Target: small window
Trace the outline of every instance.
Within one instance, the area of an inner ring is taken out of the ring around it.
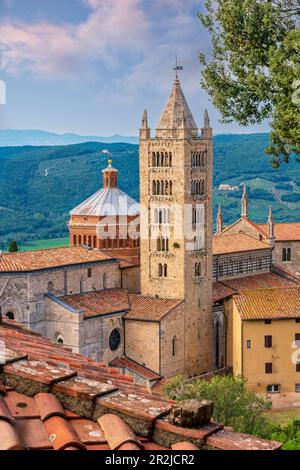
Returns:
[[[175,335],[172,341],[172,355],[173,357],[177,354],[176,353],[177,339]]]
[[[296,323],[300,323],[300,318],[296,318],[295,321]]]
[[[287,261],[287,252],[286,248],[283,248],[282,253],[282,260],[283,262]]]
[[[6,315],[5,315],[8,320],[14,320],[14,313],[10,312],[7,312]]]
[[[264,337],[264,340],[265,348],[271,348],[272,346],[272,336],[268,335]]]
[[[280,391],[280,386],[277,384],[273,384],[271,385],[267,385],[266,390],[267,393],[279,393]]]
[[[300,333],[296,333],[295,336],[295,343],[296,341],[298,345],[300,342]]]
[[[300,362],[297,362],[296,365],[296,372],[300,372]]]
[[[296,384],[295,385],[295,391],[296,393],[300,393],[300,383]]]
[[[266,324],[271,324],[272,322],[272,320],[267,319],[263,322]]]
[[[273,371],[272,367],[272,363],[265,363],[265,373],[267,374],[271,374]]]
[[[247,349],[250,349],[251,347],[251,340],[247,340],[246,345]]]
[[[109,340],[109,346],[111,350],[112,351],[116,351],[119,347],[121,343],[121,337],[120,333],[118,329],[114,329],[110,335]]]
[[[164,266],[164,277],[167,277],[168,275],[168,268],[166,263]]]
[[[290,262],[291,260],[291,250],[289,247],[287,250],[287,261]]]
[[[87,273],[88,278],[92,278],[92,268],[88,268]]]

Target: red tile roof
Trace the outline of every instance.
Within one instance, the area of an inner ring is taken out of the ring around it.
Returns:
[[[285,223],[275,223],[274,229],[276,242],[277,241],[300,241],[300,222],[289,222]],[[257,227],[262,230],[265,234],[267,234],[268,228],[267,224],[258,224]]]
[[[181,304],[184,300],[174,299],[165,299],[148,297],[137,294],[129,294],[131,310],[126,314],[125,319],[133,320],[152,321],[156,322],[160,321],[175,308]]]
[[[287,287],[296,285],[296,279],[295,282],[286,278],[271,272],[257,274],[249,276],[225,279],[225,280],[220,282],[227,287],[236,291],[243,289],[255,290],[256,289],[264,288]]]
[[[240,290],[245,289],[253,290],[263,288],[284,287],[295,286],[297,283],[296,279],[293,281],[282,276],[271,272],[256,274],[249,276],[233,278],[226,279],[222,281],[218,281],[213,283],[213,302],[217,302],[222,300],[236,293]]]
[[[236,293],[236,290],[232,289],[229,287],[225,285],[220,282],[214,282],[213,285],[213,302],[217,302],[226,298],[229,297],[235,293]]]
[[[236,233],[238,234],[225,235],[215,235],[213,238],[213,255],[217,255],[235,253],[250,251],[269,249],[270,251],[270,245],[258,239],[243,233]]]
[[[0,370],[0,450],[42,449],[57,450],[136,450],[180,449],[190,449],[192,445],[200,448],[208,444],[221,449],[244,448],[273,450],[280,448],[280,444],[248,436],[231,433],[227,440],[222,426],[213,422],[201,427],[189,429],[178,427],[168,422],[168,415],[174,403],[165,399],[160,395],[151,394],[143,388],[134,384],[131,377],[124,376],[114,369],[77,354],[13,323],[4,321],[0,325],[0,339],[5,347],[7,355],[2,351]]]
[[[88,249],[82,246],[75,246],[73,247],[67,247],[46,249],[42,250],[24,251],[14,253],[2,254],[0,256],[0,272],[27,272],[52,268],[95,262],[113,260],[109,255],[99,251]]]
[[[127,369],[151,381],[156,381],[162,378],[161,377],[160,375],[145,367],[139,364],[135,361],[125,356],[122,356],[122,357],[115,359],[111,362],[111,366],[122,370]]]
[[[125,311],[130,309],[128,294],[124,290],[116,289],[112,289],[108,290],[104,290],[95,292],[71,295],[61,297],[58,299],[75,309],[80,311],[84,311],[84,317],[91,317]]]
[[[240,315],[243,320],[281,319],[289,319],[300,318],[300,286],[296,287],[274,288],[251,290],[241,290],[234,298]]]

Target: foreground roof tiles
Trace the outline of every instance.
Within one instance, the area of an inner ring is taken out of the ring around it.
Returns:
[[[119,373],[117,369],[111,368],[75,353],[19,326],[13,322],[3,321],[0,325],[0,338],[9,352],[7,360],[4,353],[1,358],[0,376],[0,450],[42,449],[49,450],[162,450],[171,448],[175,450],[195,450],[206,446],[223,449],[258,449],[274,450],[280,448],[280,444],[248,436],[223,432],[223,426],[212,422],[204,426],[190,429],[182,428],[169,423],[168,416],[173,403],[160,395],[152,393],[140,386],[134,384],[132,378]]]
[[[266,243],[251,236],[247,235],[243,233],[236,233],[238,234],[226,235],[226,234],[218,236],[216,234],[213,238],[213,255],[218,255],[251,251],[269,249],[270,251],[270,246]]]
[[[27,272],[73,265],[88,263],[108,261],[112,260],[111,257],[103,252],[88,249],[82,246],[78,246],[74,247],[67,247],[47,249],[42,250],[24,251],[14,253],[2,254],[0,256],[0,272]]]
[[[287,287],[285,288],[271,288],[252,290],[243,290],[235,296],[235,301],[242,320],[277,319],[285,319],[300,318],[300,287]]]

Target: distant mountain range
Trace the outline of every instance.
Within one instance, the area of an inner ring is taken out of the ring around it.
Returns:
[[[26,130],[6,129],[4,130],[0,130],[0,147],[17,146],[44,146],[67,145],[78,144],[88,142],[115,143],[125,143],[134,144],[138,143],[138,138],[133,136],[128,136],[114,135],[109,137],[89,136],[84,136],[70,133],[62,134],[39,130]]]

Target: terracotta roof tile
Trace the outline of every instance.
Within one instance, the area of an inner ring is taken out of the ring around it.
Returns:
[[[242,277],[225,279],[224,281],[221,281],[221,284],[230,289],[234,291],[238,291],[242,289],[254,290],[262,288],[288,287],[295,287],[297,283],[271,272],[264,273],[258,274]]]
[[[179,442],[172,445],[171,446],[172,450],[183,451],[192,451],[199,450],[199,448],[193,444],[189,442]]]
[[[16,430],[19,436],[22,436],[22,441],[24,445],[27,449],[34,450],[43,450],[47,449],[51,450],[53,448],[49,441],[49,437],[44,426],[42,421],[39,419],[21,419],[16,422]]]
[[[0,254],[0,272],[25,272],[59,267],[87,263],[113,260],[110,256],[100,251],[87,249],[81,246],[72,247],[54,248],[49,249],[28,251],[21,251],[16,253]]]
[[[278,448],[279,444],[271,443],[248,436],[240,438],[233,433],[227,437],[217,433],[223,427],[214,423],[195,429],[185,429],[168,423],[167,417],[173,403],[133,383],[132,378],[119,374],[117,369],[110,368],[74,353],[43,338],[23,328],[11,327],[7,321],[0,324],[0,337],[11,351],[17,352],[26,350],[29,359],[18,361],[18,354],[12,363],[0,367],[0,450],[15,449],[108,450],[115,448],[122,450],[137,450],[141,448],[148,450],[162,450],[175,445],[191,449],[191,443],[199,447],[207,444],[208,438],[216,433],[218,437],[215,442],[216,447],[235,448],[239,439],[241,449],[244,438],[246,448]],[[99,417],[101,427],[96,423]],[[52,361],[55,356],[57,361]]]
[[[50,443],[55,450],[63,450],[69,446],[73,446],[84,450],[84,445],[80,440],[77,434],[69,421],[63,417],[59,416],[52,416],[45,421],[44,424],[48,437]]]
[[[206,441],[207,445],[215,447],[222,450],[276,450],[280,449],[281,445],[277,442],[272,441],[268,441],[256,437],[243,434],[234,433],[229,431],[222,430],[208,437]]]
[[[288,222],[286,223],[275,223],[274,232],[276,241],[299,241],[300,239],[300,222]],[[267,234],[268,228],[267,229],[267,224],[258,224],[257,227],[261,229],[265,234]]]
[[[160,321],[169,313],[176,307],[180,305],[184,301],[177,299],[164,299],[148,297],[137,294],[129,294],[129,298],[130,302],[131,310],[126,314],[125,319],[131,320]]]
[[[81,419],[73,419],[70,421],[72,425],[80,439],[85,445],[98,444],[106,444],[106,440],[103,432],[96,422],[88,419],[84,419],[80,418]]]
[[[235,295],[234,299],[241,317],[244,320],[267,319],[279,319],[300,318],[300,286],[295,287],[249,290],[242,290],[239,294]]]
[[[113,414],[106,414],[98,419],[98,422],[102,429],[105,437],[109,445],[112,450],[139,450],[142,446],[141,442],[137,438],[132,430],[120,417]],[[131,446],[125,448],[125,444],[131,444]]]
[[[217,302],[226,298],[229,297],[235,293],[236,293],[236,290],[233,289],[228,286],[227,286],[220,282],[214,282],[213,285],[213,302]]]
[[[226,235],[215,235],[213,238],[213,255],[217,255],[235,253],[248,251],[263,250],[267,249],[270,250],[270,246],[266,243],[251,236],[247,235],[243,233],[236,233],[238,234]]]
[[[130,307],[127,293],[123,290],[119,289],[111,289],[109,290],[105,290],[82,294],[70,295],[58,298],[59,300],[80,311],[84,311],[84,317],[91,317],[129,310]]]
[[[60,416],[64,417],[64,410],[61,404],[57,398],[53,394],[45,393],[40,393],[35,396],[35,401],[42,421],[45,421],[49,418],[53,416]]]
[[[10,423],[5,420],[0,419],[0,451],[7,450],[21,450],[25,449],[23,444],[19,438],[18,434],[14,426]]]
[[[159,380],[161,377],[160,375],[145,367],[139,364],[133,360],[126,357],[127,356],[123,356],[121,357],[113,360],[111,363],[112,366],[115,367],[122,369],[127,369],[134,373],[135,373],[151,381]]]
[[[11,416],[15,419],[28,419],[39,418],[39,414],[34,398],[29,397],[14,391],[8,391],[5,395],[4,399],[7,406],[9,410]]]

